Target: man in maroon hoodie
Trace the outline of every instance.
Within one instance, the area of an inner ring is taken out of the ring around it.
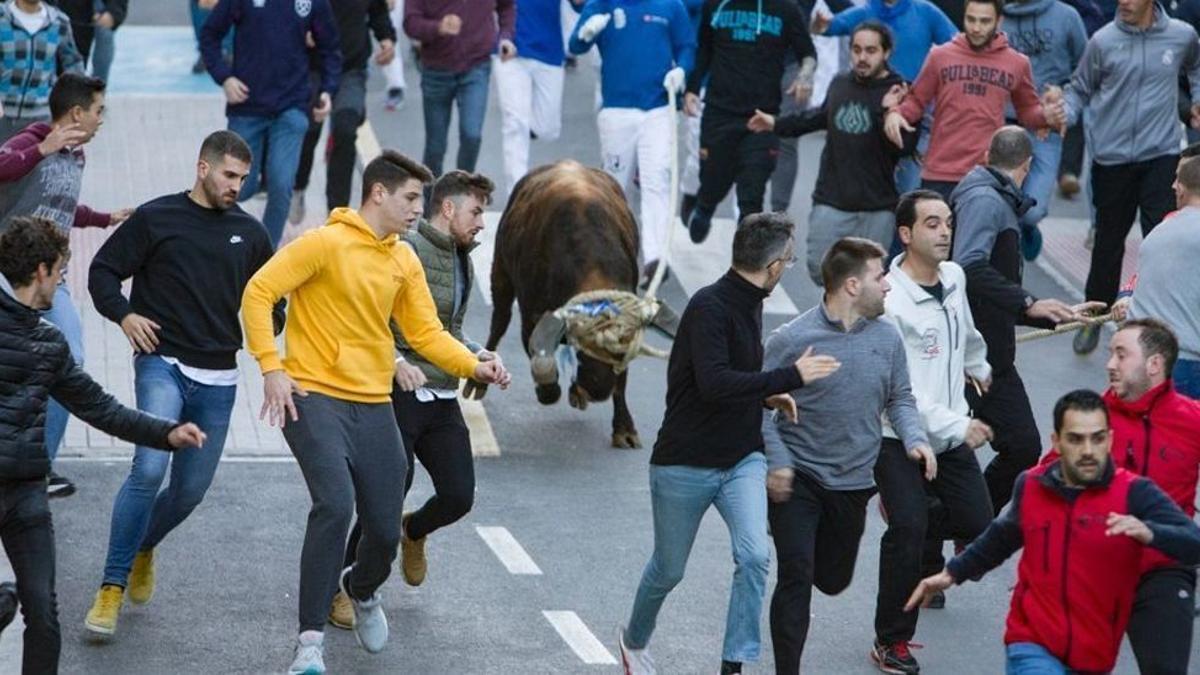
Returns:
[[[932,48],[919,75],[900,105],[887,113],[885,131],[894,144],[903,148],[901,131],[912,131],[928,106],[933,103],[933,126],[922,172],[922,187],[935,190],[949,200],[954,187],[976,164],[981,164],[993,133],[1005,124],[1005,107],[1011,103],[1022,126],[1035,130],[1059,126],[1063,118],[1059,91],[1051,87],[1045,99],[1039,100],[1028,58],[1010,46],[1005,35],[1000,32],[1002,0],[966,0],[963,31],[950,42]]]

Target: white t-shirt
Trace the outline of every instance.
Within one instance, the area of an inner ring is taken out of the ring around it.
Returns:
[[[184,376],[198,383],[209,386],[234,386],[238,383],[239,375],[238,369],[224,369],[220,370],[202,369],[189,366],[172,357],[160,356],[165,362],[178,368]]]
[[[13,18],[21,25],[23,29],[31,35],[35,33],[46,25],[49,20],[49,11],[45,4],[40,5],[38,10],[32,13],[24,12],[15,2],[10,5],[12,12]]]

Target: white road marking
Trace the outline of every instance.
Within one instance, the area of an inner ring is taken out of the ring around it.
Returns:
[[[508,530],[501,526],[476,526],[477,533],[511,574],[520,575],[541,575],[542,571]]]
[[[381,147],[377,137],[369,121],[365,121],[359,128],[356,143],[356,148],[363,166],[381,154]]]
[[[544,616],[568,645],[585,664],[603,665],[616,664],[616,660],[612,655],[595,636],[577,614],[572,611],[547,611],[542,612]]]
[[[677,278],[689,297],[701,288],[712,283],[728,270],[731,263],[733,234],[736,228],[735,221],[725,218],[714,218],[709,236],[703,244],[694,244],[688,236],[674,236],[669,269]],[[769,314],[794,315],[800,312],[781,285],[764,301],[764,312]],[[682,227],[676,219],[674,227]]]
[[[469,431],[472,449],[472,456],[477,457],[497,457],[502,455],[482,402],[460,397],[460,405],[463,417]]]

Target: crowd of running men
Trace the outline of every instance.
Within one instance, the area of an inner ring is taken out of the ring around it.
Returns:
[[[625,673],[655,673],[648,648],[664,599],[681,580],[703,514],[715,505],[731,532],[734,571],[719,672],[735,673],[762,656],[761,616],[774,541],[777,580],[768,615],[776,672],[800,672],[814,587],[831,596],[850,586],[872,496],[885,516],[871,658],[884,673],[919,673],[911,648],[921,607],[943,608],[950,587],[979,578],[1021,549],[1004,639],[1008,673],[1109,672],[1126,634],[1142,673],[1188,673],[1200,534],[1192,519],[1200,470],[1200,287],[1181,271],[1200,255],[1200,144],[1181,149],[1200,123],[1200,10],[1185,2],[1062,0],[870,0],[861,5],[774,0],[499,0],[459,3],[442,0],[190,0],[200,57],[196,66],[224,89],[228,125],[200,145],[192,188],[109,214],[79,203],[85,150],[104,121],[107,72],[128,2],[4,1],[0,8],[0,436],[0,533],[17,585],[0,585],[0,622],[11,618],[14,594],[25,617],[23,672],[57,673],[61,639],[55,596],[54,539],[47,499],[76,489],[51,469],[70,415],[137,444],[127,477],[114,498],[106,556],[85,629],[112,640],[125,601],[147,604],[155,593],[155,550],[205,498],[224,448],[239,379],[235,354],[245,346],[264,374],[263,421],[280,427],[312,497],[300,560],[296,649],[289,673],[325,673],[324,625],[353,630],[364,650],[381,652],[389,637],[380,592],[397,557],[408,585],[424,582],[426,537],[469,513],[476,491],[470,439],[457,399],[463,379],[506,387],[511,379],[499,356],[462,334],[475,273],[470,256],[489,204],[502,202],[529,168],[530,141],[560,136],[564,68],[596,47],[600,63],[596,121],[602,166],[627,192],[638,191],[642,275],[669,261],[667,228],[682,225],[702,243],[732,187],[737,217],[730,271],[693,295],[682,316],[668,366],[665,416],[649,462],[655,541],[618,642]],[[1105,311],[1120,321],[1108,342],[1107,392],[1065,391],[1055,407],[1048,454],[1016,362],[1017,325],[1050,328],[1079,321],[1075,352],[1096,349]],[[1022,286],[1023,262],[1037,258],[1051,192],[1076,193],[1086,150],[1095,231],[1083,304],[1036,297]],[[116,227],[89,265],[86,285],[98,314],[120,326],[133,353],[136,410],[122,406],[87,376],[80,316],[63,280],[72,227]],[[385,71],[389,109],[405,102],[401,32],[418,48],[425,148],[421,162],[389,149],[364,164],[357,201],[352,186],[371,62]],[[800,256],[787,210],[795,177],[797,135],[827,131],[807,225],[806,268],[823,299],[763,339],[762,303]],[[325,119],[329,119],[325,224],[280,247],[286,223],[304,220],[306,188]],[[500,101],[503,184],[475,172],[493,69]],[[850,67],[819,87],[815,35],[843,36]],[[403,511],[417,457],[431,476],[435,494],[417,510]],[[1125,237],[1139,215],[1144,236],[1136,277],[1120,279]],[[686,119],[682,194],[671,194],[671,128]],[[442,170],[453,107],[460,123],[456,170]],[[261,189],[268,194],[261,221],[237,205]],[[983,468],[975,452],[986,445],[996,454]]]

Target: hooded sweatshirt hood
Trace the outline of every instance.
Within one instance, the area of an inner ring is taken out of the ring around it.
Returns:
[[[963,178],[952,194],[951,202],[957,203],[971,191],[981,189],[990,189],[995,191],[1013,210],[1019,218],[1034,205],[1035,200],[1025,195],[1011,177],[997,169],[985,166],[978,166]]]
[[[1057,0],[1030,0],[1023,2],[1010,2],[1004,6],[1005,29],[1012,47],[1029,58],[1033,70],[1035,83],[1039,88],[1049,85],[1063,85],[1069,80],[1083,53],[1087,40],[1086,28],[1078,12],[1072,7]]]

